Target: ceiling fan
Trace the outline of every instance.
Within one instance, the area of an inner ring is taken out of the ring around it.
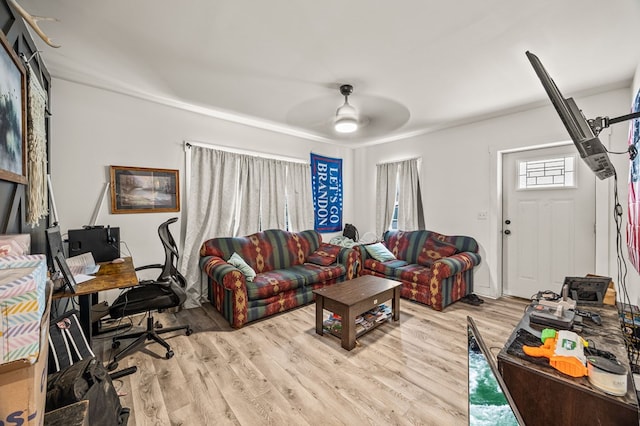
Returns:
[[[338,91],[344,98],[341,105],[340,98],[334,94],[329,94],[308,100],[294,106],[289,112],[286,119],[287,123],[329,138],[338,139],[363,139],[383,136],[401,127],[409,120],[410,114],[408,109],[400,103],[388,98],[356,92],[352,84],[339,84]]]

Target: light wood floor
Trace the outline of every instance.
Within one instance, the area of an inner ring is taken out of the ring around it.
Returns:
[[[511,298],[497,300],[485,299],[485,303],[477,307],[458,302],[441,312],[401,299],[400,323],[387,323],[362,337],[353,351],[345,351],[337,338],[329,335],[320,336],[315,333],[315,308],[313,304],[260,321],[235,330],[209,305],[200,308],[156,315],[166,326],[189,322],[195,332],[188,337],[181,333],[167,339],[176,354],[171,360],[164,359],[165,351],[155,342],[121,360],[119,368],[138,365],[138,373],[116,380],[115,385],[123,394],[122,405],[131,408],[130,425],[213,425],[223,424],[246,425],[364,425],[467,425],[467,364],[466,315],[473,316],[487,344],[496,355],[521,317],[527,301]],[[110,341],[95,339],[94,348],[106,360],[111,350]]]

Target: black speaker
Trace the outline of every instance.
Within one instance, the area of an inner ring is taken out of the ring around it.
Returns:
[[[68,238],[69,244],[68,249],[70,257],[86,253],[91,252],[96,262],[106,262],[120,257],[120,235],[118,227],[95,228],[72,230],[68,230]]]

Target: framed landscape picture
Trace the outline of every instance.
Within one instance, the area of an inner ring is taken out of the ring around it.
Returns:
[[[117,214],[130,213],[175,212],[180,211],[179,182],[179,175],[178,170],[135,167],[110,166],[111,206],[111,213]]]
[[[26,76],[25,69],[3,34],[0,31],[0,41],[2,45],[0,49],[0,168],[0,179],[16,182],[22,184],[27,184],[26,169]]]

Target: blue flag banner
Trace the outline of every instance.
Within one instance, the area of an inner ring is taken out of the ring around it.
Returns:
[[[343,188],[342,190],[342,159],[336,159],[321,156],[311,153],[311,163],[312,185],[314,208],[314,229],[321,233],[338,232],[342,230]]]

